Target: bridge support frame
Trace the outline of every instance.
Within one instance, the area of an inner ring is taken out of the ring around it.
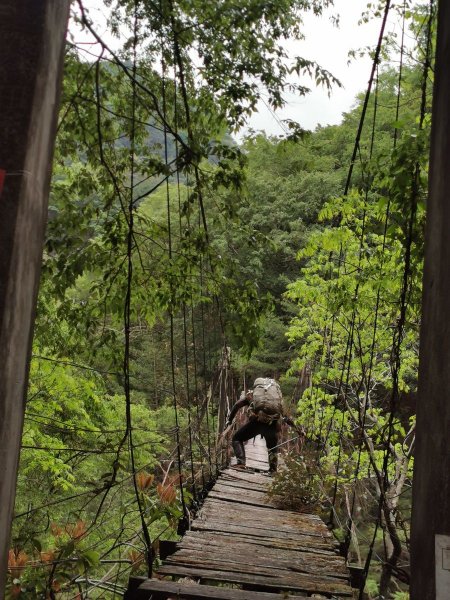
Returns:
[[[70,0],[2,0],[0,8],[0,95],[1,101],[0,124],[0,189],[0,475],[0,598],[5,587],[11,522],[14,506],[16,482],[27,387],[31,345],[48,205],[48,197],[62,73],[64,44]]]
[[[443,578],[450,577],[450,571],[441,573],[442,561],[435,553],[436,535],[450,536],[450,453],[449,446],[450,424],[450,204],[449,189],[450,157],[450,70],[447,65],[450,52],[450,1],[440,0],[438,10],[438,25],[432,125],[428,204],[425,249],[425,258],[418,397],[411,542],[411,600],[440,600],[449,597],[450,586],[444,589]]]

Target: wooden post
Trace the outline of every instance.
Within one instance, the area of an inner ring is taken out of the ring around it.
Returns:
[[[227,346],[223,346],[222,351],[222,355],[219,364],[220,385],[219,394],[219,398],[217,432],[217,437],[221,434],[225,428],[225,424],[228,408],[227,404],[228,398],[228,384],[230,360],[230,348]]]
[[[5,582],[11,522],[14,506],[15,492],[29,365],[33,326],[48,205],[48,196],[62,73],[64,43],[69,11],[70,0],[1,0],[0,8],[0,179],[3,184],[0,197],[0,595],[2,599]]]
[[[438,29],[432,123],[431,146],[423,297],[423,313],[421,329],[419,378],[413,498],[411,549],[411,600],[442,600],[450,598],[450,537],[448,554],[435,552],[435,542],[443,539],[435,536],[450,536],[450,202],[449,188],[450,166],[450,72],[448,60],[450,53],[450,1],[440,0],[438,10]]]

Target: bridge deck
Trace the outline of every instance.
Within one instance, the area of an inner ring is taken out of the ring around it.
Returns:
[[[168,576],[184,579],[177,582],[152,579],[134,583],[134,591],[130,588],[126,596],[127,600],[139,600],[172,598],[211,598],[235,600],[269,600],[277,598],[305,598],[314,594],[315,598],[352,598],[352,590],[348,583],[349,575],[344,559],[338,555],[333,537],[319,517],[280,509],[275,499],[269,499],[266,492],[271,480],[261,473],[235,470],[231,467],[222,472],[190,529],[177,545],[177,550],[157,569],[157,577]],[[267,453],[264,442],[257,438],[256,442],[247,444],[247,465],[267,470]]]

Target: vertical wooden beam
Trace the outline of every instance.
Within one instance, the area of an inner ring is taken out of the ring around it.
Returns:
[[[0,169],[3,186],[0,198],[0,598],[5,585],[5,580],[11,522],[13,510],[29,365],[33,326],[48,205],[48,196],[62,73],[64,43],[69,11],[70,0],[2,0],[0,4]]]
[[[440,600],[445,597],[439,593],[441,575],[436,576],[436,570],[442,567],[442,556],[435,555],[435,540],[437,535],[450,536],[450,70],[449,66],[450,48],[450,1],[440,0],[438,10],[438,28],[433,106],[427,222],[426,233],[422,324],[421,329],[419,380],[413,498],[411,549],[411,600]]]

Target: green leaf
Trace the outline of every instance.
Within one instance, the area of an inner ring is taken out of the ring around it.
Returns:
[[[86,550],[80,554],[80,557],[83,561],[88,567],[95,567],[99,565],[100,563],[100,554],[92,550]]]

